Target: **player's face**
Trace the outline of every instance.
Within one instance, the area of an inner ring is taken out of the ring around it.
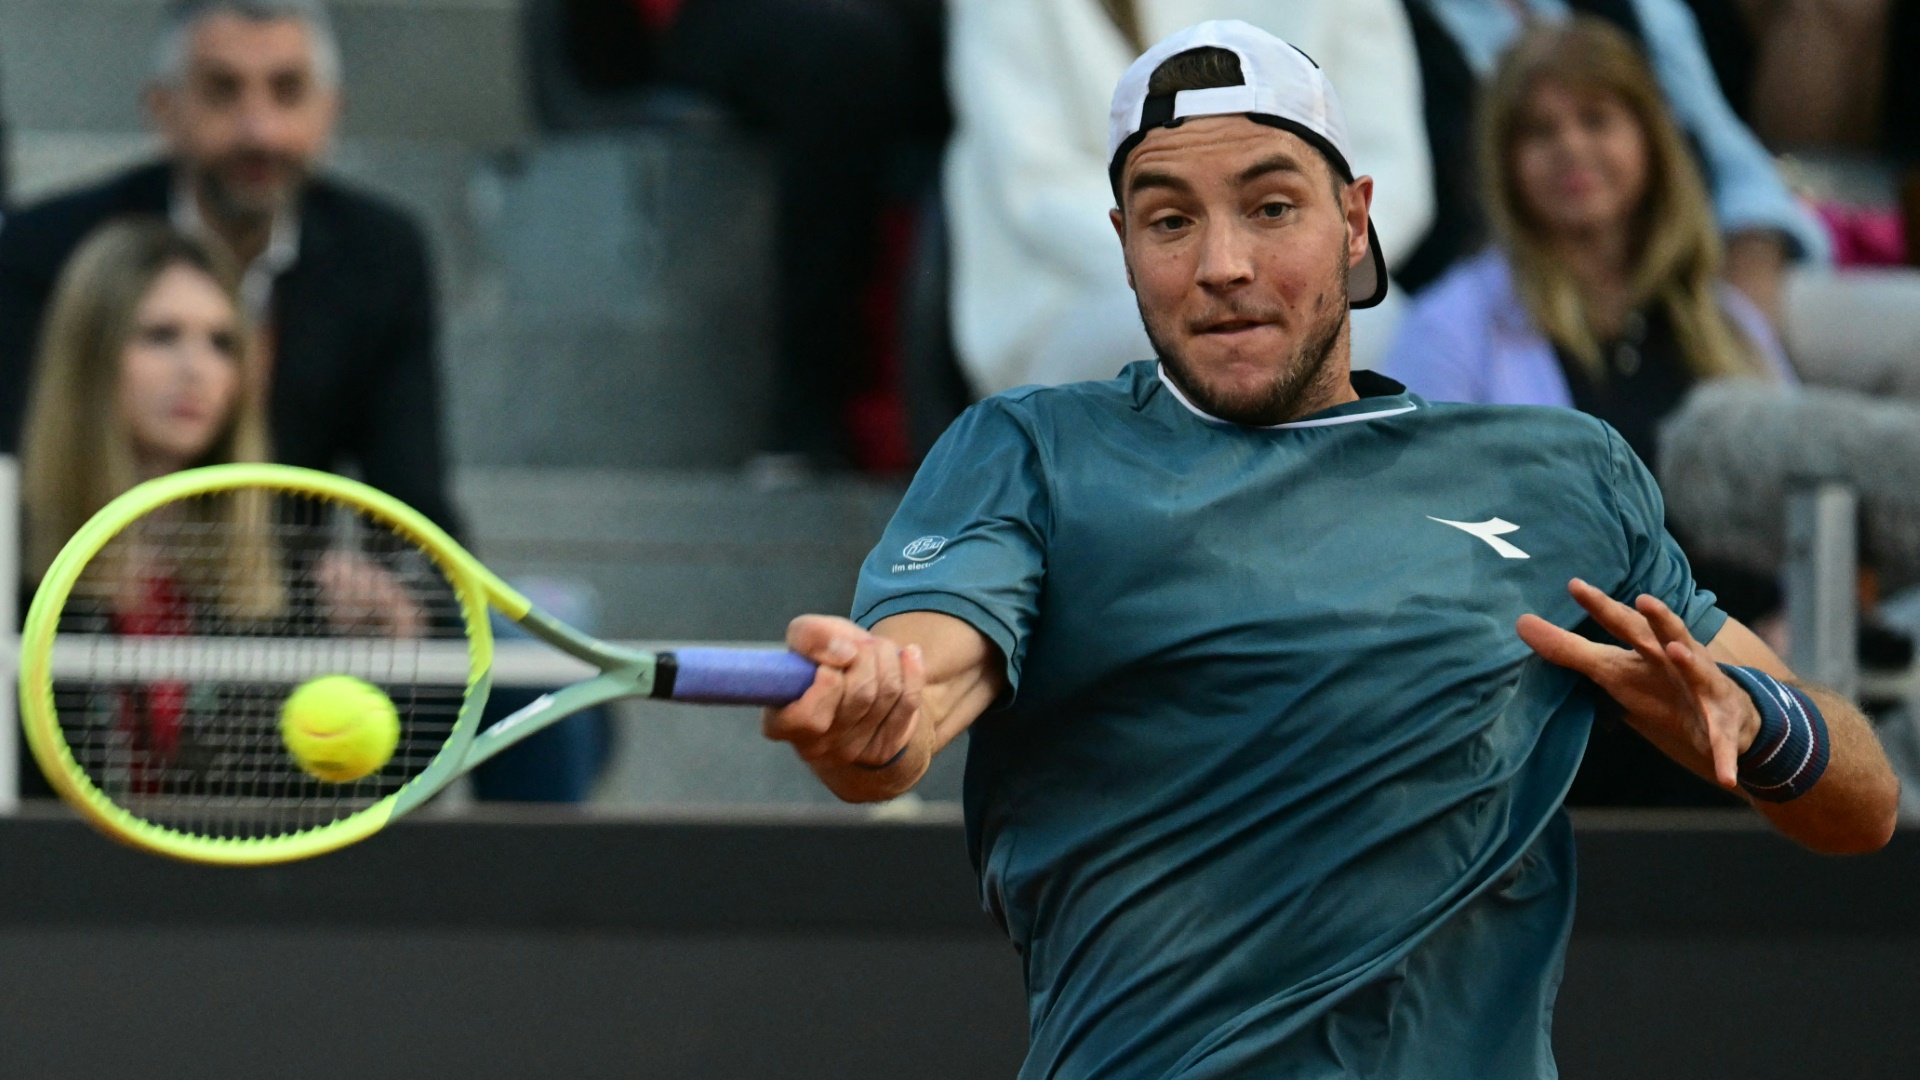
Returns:
[[[1297,136],[1237,116],[1200,118],[1150,132],[1128,159],[1122,179],[1123,209],[1113,214],[1147,334],[1185,392],[1209,413],[1235,422],[1264,425],[1292,419],[1329,379],[1345,380],[1346,364],[1328,362],[1345,353],[1349,270],[1367,255],[1366,218],[1372,179],[1340,185],[1325,158]]]
[[[1577,239],[1629,226],[1646,195],[1650,168],[1647,133],[1624,101],[1610,93],[1573,90],[1546,80],[1534,85],[1521,111],[1511,150],[1514,185],[1524,210],[1536,225],[1561,238]]]
[[[156,86],[151,92],[150,107],[173,155],[185,164],[198,192],[214,213],[243,223],[269,218],[289,203],[329,142],[338,112],[338,94],[319,79],[315,66],[313,31],[304,21],[293,19],[253,19],[231,14],[215,14],[202,19],[191,31],[185,76],[179,86]]]
[[[228,425],[240,391],[236,313],[226,294],[214,280],[193,267],[177,264],[164,270],[149,288],[136,313],[132,335],[122,351],[119,376],[119,406],[143,472],[156,475],[187,467],[201,459]]]

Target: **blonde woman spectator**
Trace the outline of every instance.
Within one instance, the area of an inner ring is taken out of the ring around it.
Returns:
[[[952,291],[954,334],[962,366],[976,393],[988,394],[1022,384],[1110,378],[1127,362],[1152,358],[1107,212],[1115,204],[1107,170],[1106,140],[1110,91],[1145,43],[1208,19],[1239,18],[1301,47],[1341,88],[1356,169],[1379,180],[1373,216],[1389,267],[1425,233],[1431,211],[1429,152],[1421,111],[1420,77],[1406,16],[1398,0],[954,0],[950,7],[950,81],[957,123],[944,174],[953,248]],[[1355,319],[1356,366],[1364,366],[1370,317]]]
[[[240,309],[237,276],[210,247],[156,220],[128,219],[103,226],[78,249],[56,286],[38,352],[23,440],[23,491],[27,526],[25,566],[31,580],[42,576],[63,544],[104,504],[140,481],[198,465],[269,460],[269,440],[260,399],[256,354]]]
[[[1480,164],[1496,246],[1456,267],[1415,300],[1382,370],[1430,400],[1573,407],[1609,422],[1662,479],[1670,529],[1687,549],[1695,576],[1736,619],[1766,625],[1781,603],[1777,582],[1785,520],[1781,497],[1797,475],[1836,476],[1857,485],[1867,508],[1868,561],[1895,582],[1913,582],[1920,564],[1920,509],[1911,493],[1920,464],[1920,410],[1840,391],[1800,389],[1764,316],[1723,278],[1721,240],[1701,179],[1643,57],[1620,30],[1585,17],[1532,30],[1504,56],[1482,102]],[[1623,730],[1598,725],[1574,796],[1586,802],[1685,802],[1714,796]]]
[[[255,353],[240,309],[237,274],[208,247],[157,220],[129,219],[107,224],[81,245],[56,284],[36,360],[23,446],[24,566],[30,582],[42,578],[62,547],[96,511],[137,483],[195,466],[268,459],[268,437],[260,403]],[[264,499],[227,498],[183,510],[203,521],[242,525],[218,562],[158,565],[143,553],[137,536],[115,537],[100,565],[108,569],[78,585],[61,616],[66,631],[146,636],[220,632],[239,622],[262,626],[284,613],[285,582],[269,538],[269,507]],[[127,736],[136,783],[159,775],[187,750],[188,683],[161,681],[127,689],[115,699],[116,723]],[[25,795],[50,795],[38,773],[23,774]]]
[[[1479,159],[1494,247],[1458,265],[1415,301],[1382,370],[1433,400],[1573,406],[1611,422],[1643,460],[1654,461],[1656,426],[1700,380],[1738,374],[1790,380],[1793,376],[1765,319],[1722,275],[1722,245],[1704,185],[1644,59],[1624,34],[1598,19],[1581,17],[1533,29],[1505,55],[1482,100]]]

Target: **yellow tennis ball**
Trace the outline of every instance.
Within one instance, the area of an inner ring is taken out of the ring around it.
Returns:
[[[350,675],[333,675],[313,679],[296,688],[282,706],[280,724],[282,739],[297,764],[310,775],[329,783],[347,783],[372,774],[386,764],[395,751],[399,736],[399,719],[393,701],[377,687]]]

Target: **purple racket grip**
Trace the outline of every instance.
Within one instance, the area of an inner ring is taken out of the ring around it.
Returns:
[[[718,704],[754,704],[774,706],[786,705],[803,695],[812,684],[817,666],[798,655],[782,650],[687,648],[661,654],[661,674],[665,673],[667,657],[672,657],[672,681],[660,696],[683,702]]]

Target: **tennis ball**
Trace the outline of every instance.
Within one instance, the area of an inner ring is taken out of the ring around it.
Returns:
[[[377,687],[350,675],[333,675],[313,679],[296,688],[281,706],[280,730],[284,743],[298,765],[310,775],[329,783],[347,783],[372,774],[386,764],[396,750],[399,734],[399,720],[393,701]]]

